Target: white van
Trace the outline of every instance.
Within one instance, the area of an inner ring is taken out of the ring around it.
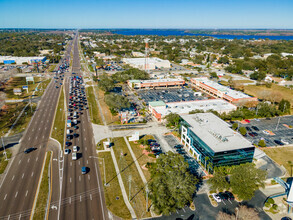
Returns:
[[[77,160],[77,153],[73,152],[72,155],[72,160]]]
[[[70,129],[67,129],[67,133],[65,134],[70,135],[70,131],[71,133]]]

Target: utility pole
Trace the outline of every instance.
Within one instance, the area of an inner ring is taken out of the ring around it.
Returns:
[[[131,185],[132,177],[133,176],[129,175],[129,200],[130,202],[131,190]]]
[[[3,140],[3,136],[1,137],[2,141],[2,146],[4,150],[5,158],[6,156],[6,162],[8,160],[7,155],[5,148],[4,141]]]

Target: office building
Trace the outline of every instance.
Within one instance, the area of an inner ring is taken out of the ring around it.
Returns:
[[[253,161],[255,147],[239,133],[231,129],[229,125],[224,121],[212,113],[197,113],[199,114],[183,115],[181,117],[181,125],[180,129],[181,133],[181,141],[188,149],[191,154],[212,173],[215,167],[237,165]]]

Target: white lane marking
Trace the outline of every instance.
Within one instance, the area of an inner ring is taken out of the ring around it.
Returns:
[[[33,177],[34,173],[35,172],[32,172],[31,177]]]
[[[19,218],[19,220],[20,220],[22,215],[20,213]]]
[[[92,200],[92,194],[90,194],[90,200]]]
[[[32,130],[33,133],[34,129],[34,127]]]
[[[29,157],[27,161],[29,164],[30,159]]]
[[[28,190],[27,189],[25,196],[26,198],[28,194]]]
[[[70,177],[70,182],[71,184],[72,180]]]
[[[86,152],[87,151],[87,147],[85,147]]]
[[[18,164],[22,163],[21,162],[21,160],[19,160]]]
[[[86,137],[84,139],[86,142]]]
[[[79,160],[79,164],[80,166],[80,162]]]
[[[37,135],[35,139],[37,140],[38,139]]]
[[[88,161],[87,159],[87,163],[88,165]]]
[[[15,195],[15,199],[16,198],[18,194],[18,190]]]
[[[30,140],[30,137],[27,139]]]
[[[84,127],[84,131],[85,133],[85,129]]]
[[[72,162],[70,162],[70,166],[72,166]]]
[[[40,131],[41,128],[37,129]]]
[[[42,138],[44,139],[44,134]]]
[[[45,130],[47,130],[47,127],[45,127]]]
[[[36,161],[38,161],[38,157],[37,156]]]
[[[22,175],[22,180],[24,176],[24,172]]]
[[[88,175],[88,179],[90,180],[90,175]]]
[[[79,176],[79,181],[81,181],[81,176]]]
[[[43,123],[43,120],[40,122]]]
[[[7,194],[6,194],[4,198],[4,200],[6,200]]]
[[[13,175],[11,182],[12,181],[13,181],[15,176]]]
[[[80,195],[80,203],[82,201],[82,197]]]

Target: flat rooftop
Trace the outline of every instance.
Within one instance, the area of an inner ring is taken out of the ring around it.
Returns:
[[[137,64],[143,64],[145,63],[145,59],[144,57],[142,58],[123,58],[123,61],[130,63]],[[149,65],[151,63],[156,63],[165,62],[170,63],[169,60],[165,60],[155,57],[149,57],[148,60]]]
[[[188,114],[190,111],[195,110],[201,110],[205,111],[212,110],[219,112],[236,110],[237,108],[236,106],[224,100],[220,99],[210,99],[208,100],[199,100],[195,101],[179,102],[165,104],[164,102],[161,102],[159,106],[158,106],[156,102],[155,103],[149,102],[149,105],[153,106],[157,112],[163,115],[166,115],[170,113],[184,114]],[[161,104],[164,103],[165,105]]]
[[[207,145],[215,152],[220,152],[240,149],[253,147],[253,145],[240,134],[231,129],[227,123],[212,113],[199,113],[195,114],[187,115],[180,116],[191,126],[190,130],[195,134]]]
[[[211,87],[217,90],[222,92],[227,95],[235,99],[248,98],[250,98],[250,96],[242,92],[231,89],[225,86],[219,84],[213,81],[212,81],[205,77],[200,77],[202,78],[194,78],[194,80],[198,81]]]

